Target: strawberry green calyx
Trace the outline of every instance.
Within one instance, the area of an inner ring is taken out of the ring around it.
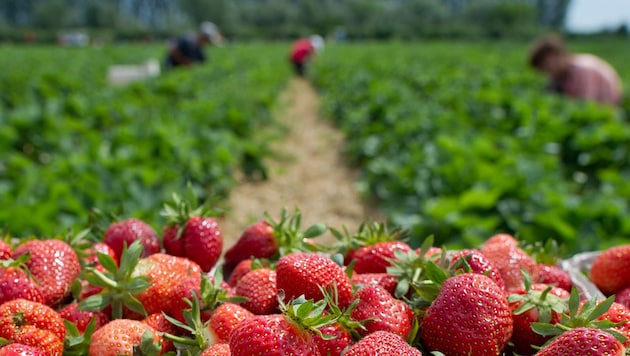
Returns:
[[[64,342],[64,347],[63,356],[79,356],[88,355],[91,338],[96,328],[96,320],[94,317],[89,323],[83,333],[80,332],[75,324],[68,320],[64,320],[64,324],[66,328],[66,336]]]
[[[143,246],[140,240],[136,240],[129,247],[124,249],[120,259],[120,263],[119,267],[109,255],[98,252],[98,258],[99,262],[106,271],[102,272],[96,268],[89,268],[84,276],[85,280],[94,286],[101,287],[102,291],[85,299],[80,302],[79,307],[82,310],[93,311],[101,310],[111,304],[112,310],[112,319],[119,319],[123,317],[123,308],[127,308],[146,317],[146,312],[141,302],[134,296],[149,288],[148,276],[133,276],[134,270],[138,263],[143,252]]]
[[[161,353],[161,343],[154,340],[154,336],[151,330],[146,330],[143,334],[139,345],[133,345],[133,351],[132,356],[152,356],[165,355]],[[171,354],[174,355],[174,353]]]
[[[278,221],[274,219],[267,213],[264,214],[267,222],[274,230],[273,234],[277,243],[278,249],[278,255],[271,258],[275,260],[292,252],[316,252],[325,250],[326,249],[308,240],[315,238],[324,234],[328,228],[326,224],[320,223],[316,223],[303,230],[301,228],[301,221],[302,219],[300,210],[297,207],[292,215],[288,215],[286,208],[282,208]]]
[[[381,223],[373,221],[365,221],[359,226],[356,233],[350,233],[344,225],[343,232],[333,228],[329,229],[338,242],[334,247],[335,251],[345,256],[349,253],[358,249],[364,246],[373,245],[380,242],[397,241],[405,241],[408,236],[408,231],[401,228],[389,229],[386,223]]]
[[[166,224],[168,226],[177,226],[177,239],[181,238],[184,230],[189,219],[194,216],[207,217],[217,216],[224,212],[220,209],[210,208],[210,204],[206,203],[200,204],[194,190],[189,183],[186,197],[183,197],[176,193],[172,193],[172,202],[165,203],[161,215],[167,219]]]
[[[247,301],[247,298],[240,296],[230,296],[227,290],[222,287],[223,278],[223,274],[220,268],[217,268],[214,273],[212,280],[204,276],[201,278],[200,292],[202,304],[204,310],[214,310],[220,305],[227,302],[236,303],[242,303]]]
[[[332,316],[336,323],[339,323],[343,328],[349,332],[353,340],[358,341],[362,337],[359,330],[363,331],[367,330],[364,325],[366,323],[373,320],[372,318],[363,320],[355,320],[351,315],[353,311],[359,303],[359,299],[354,299],[352,303],[346,308],[339,307],[337,285],[334,284],[330,288],[326,289],[320,286],[320,290],[324,298],[323,300],[327,305],[327,313]]]
[[[327,303],[324,299],[316,302],[311,299],[307,300],[303,295],[292,300],[288,303],[283,302],[284,296],[281,291],[278,298],[280,310],[287,318],[291,322],[297,326],[301,330],[308,330],[318,335],[325,340],[330,339],[330,335],[323,335],[319,329],[325,326],[331,325],[336,322],[338,317],[334,315],[324,313],[327,307]]]
[[[550,293],[553,287],[550,286],[541,291],[531,289],[532,282],[531,277],[527,272],[522,271],[523,279],[526,293],[522,294],[511,294],[508,298],[508,303],[520,303],[519,307],[512,314],[519,315],[535,308],[538,310],[539,323],[549,323],[552,318],[552,312],[560,314],[566,312],[568,309],[568,302],[567,298],[562,298]]]
[[[581,327],[594,328],[607,332],[613,335],[619,342],[623,343],[628,339],[615,328],[624,323],[615,323],[609,320],[596,320],[609,310],[614,301],[614,295],[600,302],[595,298],[587,300],[584,304],[580,306],[580,300],[579,291],[574,287],[571,292],[568,307],[568,312],[562,314],[560,322],[556,324],[551,324],[540,322],[532,323],[530,327],[537,333],[544,336],[555,336],[548,343],[555,339],[558,336],[569,330]]]
[[[183,311],[184,318],[186,322],[184,323],[165,314],[164,315],[167,320],[178,327],[186,330],[191,337],[176,336],[168,333],[164,334],[164,338],[172,341],[177,349],[183,352],[185,351],[195,355],[216,343],[208,327],[208,322],[202,322],[201,317],[200,304],[196,294],[192,293],[192,299],[185,299],[191,308]]]

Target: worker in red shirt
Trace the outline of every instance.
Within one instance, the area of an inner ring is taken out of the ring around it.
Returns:
[[[306,71],[306,66],[309,60],[311,59],[315,52],[323,48],[323,39],[319,35],[314,35],[308,38],[302,38],[294,42],[290,52],[290,60],[295,70],[295,73],[300,76],[304,76]]]

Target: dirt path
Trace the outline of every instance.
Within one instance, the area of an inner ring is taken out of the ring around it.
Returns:
[[[274,151],[286,154],[276,155],[273,160],[266,163],[269,168],[269,180],[257,182],[240,179],[239,185],[231,192],[229,204],[230,210],[220,222],[225,240],[224,249],[229,248],[247,226],[262,218],[265,211],[276,216],[284,206],[292,213],[297,206],[302,213],[302,228],[317,222],[323,222],[335,228],[341,228],[345,225],[351,231],[355,231],[360,223],[368,219],[382,219],[377,209],[364,202],[354,188],[357,173],[343,164],[340,150],[343,144],[342,134],[326,121],[319,117],[319,97],[310,84],[303,79],[297,78],[291,81],[279,98],[280,103],[279,119],[288,129],[287,135],[274,146]],[[322,236],[322,242],[334,241],[331,236]]]

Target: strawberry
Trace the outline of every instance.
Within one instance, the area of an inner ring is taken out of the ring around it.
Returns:
[[[332,228],[330,230],[334,237],[339,241],[335,247],[336,251],[344,256],[344,264],[348,266],[355,258],[356,252],[363,247],[376,245],[382,243],[399,241],[405,238],[407,231],[400,229],[395,229],[390,231],[385,223],[371,222],[364,222],[359,227],[356,233],[349,233],[346,229],[342,232]],[[357,271],[355,266],[355,271],[359,273],[367,273],[375,271]],[[384,269],[374,272],[385,272]],[[392,255],[386,258],[394,257]]]
[[[61,308],[58,312],[61,317],[65,320],[67,320],[75,324],[79,332],[84,333],[89,324],[93,319],[95,322],[95,328],[99,328],[110,321],[109,315],[102,311],[88,311],[80,310],[76,301]]]
[[[0,266],[0,304],[10,300],[20,298],[42,303],[44,303],[44,298],[39,286],[31,276],[24,263],[31,256],[28,254],[24,254],[16,261],[9,259],[1,261]]]
[[[245,308],[255,314],[262,315],[276,313],[278,306],[278,291],[276,283],[276,271],[266,268],[262,268],[253,270],[243,276],[234,288],[234,295],[245,297],[247,301],[241,304]]]
[[[0,240],[0,261],[5,260],[11,258],[12,254],[12,248],[11,244],[3,240]]]
[[[604,251],[595,258],[589,272],[591,281],[606,295],[610,295],[630,286],[630,260],[630,245],[623,245],[609,248]]]
[[[230,338],[231,333],[241,322],[249,317],[254,316],[251,312],[238,304],[232,303],[225,303],[220,305],[213,311],[208,323],[208,327],[215,338],[215,342],[221,342],[228,343]]]
[[[541,284],[530,285],[530,279],[528,275],[524,276],[525,285],[525,289],[521,292],[510,295],[508,298],[513,315],[513,329],[512,342],[515,352],[520,355],[533,355],[536,351],[533,346],[542,346],[550,337],[545,336],[535,333],[531,327],[531,323],[535,322],[539,322],[555,324],[561,321],[561,313],[568,309],[569,292],[557,287]]]
[[[357,291],[354,296],[358,303],[351,313],[352,319],[360,321],[367,320],[364,324],[364,329],[359,330],[359,333],[364,336],[376,331],[382,330],[391,332],[405,338],[409,337],[414,319],[414,314],[410,307],[404,302],[394,298],[391,294],[381,287],[377,285],[367,285]]]
[[[137,354],[134,349],[145,349],[143,354],[148,354],[148,349],[152,350],[152,354],[158,355],[161,347],[162,338],[155,329],[143,322],[135,320],[125,319],[117,319],[111,321],[99,329],[94,332],[89,348],[89,356],[106,356],[129,355]]]
[[[239,262],[234,268],[231,272],[229,278],[227,282],[230,286],[234,287],[241,278],[252,269],[252,265],[253,259],[246,259]]]
[[[169,322],[163,313],[155,313],[151,314],[141,321],[157,331],[161,336],[165,333],[173,334],[177,334],[179,330],[173,323]],[[173,342],[167,339],[163,339],[162,343],[161,352],[164,353],[176,350]]]
[[[0,345],[0,356],[47,356],[46,352],[41,349],[36,347],[18,343],[13,343],[2,347]]]
[[[321,300],[323,297],[321,290],[322,288],[327,290],[336,287],[338,295],[338,303],[340,307],[346,307],[350,304],[352,297],[352,287],[349,279],[342,268],[327,256],[309,253],[296,252],[287,255],[280,258],[276,266],[276,279],[277,289],[284,292],[285,301],[295,298],[302,295],[307,299]]]
[[[364,274],[353,274],[351,278],[351,283],[355,286],[375,285],[379,285],[389,292],[393,296],[397,285],[397,281],[396,277],[390,274],[386,273],[366,273]]]
[[[427,310],[422,323],[421,334],[425,344],[430,350],[439,351],[447,355],[497,355],[504,349],[512,334],[513,323],[510,308],[502,290],[493,280],[484,275],[469,273],[463,273],[449,278],[444,281],[437,297]]]
[[[225,343],[219,343],[211,346],[203,351],[199,356],[231,356],[230,347],[229,349],[229,344]]]
[[[612,335],[604,331],[595,328],[579,327],[570,330],[562,334],[547,345],[536,354],[538,356],[576,355],[585,356],[598,356],[602,355],[619,356],[625,355],[625,350],[622,344]]]
[[[615,301],[623,305],[627,308],[630,308],[630,286],[629,286],[617,292]]]
[[[389,260],[395,257],[395,251],[407,252],[412,250],[409,245],[401,241],[388,241],[386,242],[380,242],[373,245],[364,246],[358,249],[353,255],[353,260],[355,261],[354,270],[357,273],[384,273],[387,271],[387,267],[391,266],[391,262]]]
[[[44,303],[51,306],[55,306],[61,302],[70,294],[72,285],[79,275],[81,271],[81,267],[77,255],[70,245],[63,240],[30,240],[16,247],[13,253],[13,258],[18,260],[19,256],[29,253],[30,258],[24,263],[32,275],[39,283],[40,289],[44,298]]]
[[[419,350],[414,348],[410,345],[399,335],[385,331],[377,331],[368,335],[352,346],[342,355],[347,356],[371,356],[375,355],[384,356],[397,356],[401,355],[410,356],[421,356],[422,354]]]
[[[167,253],[175,256],[186,257],[199,264],[204,272],[210,271],[216,264],[221,254],[223,246],[223,238],[217,220],[209,216],[218,213],[201,204],[193,210],[193,206],[198,205],[195,192],[190,189],[188,198],[184,199],[176,194],[173,195],[173,202],[165,205],[162,214],[167,218],[167,222],[163,229],[163,244]]]
[[[159,237],[153,228],[143,221],[135,218],[131,218],[124,220],[115,222],[110,224],[107,228],[104,235],[104,242],[112,248],[117,256],[121,256],[124,245],[130,246],[135,240],[139,240],[144,247],[143,252],[144,257],[160,252],[160,248]]]
[[[523,278],[520,270],[525,270],[532,278],[532,280],[537,280],[537,265],[533,258],[518,246],[518,242],[511,235],[503,234],[499,234],[492,237],[484,243],[480,250],[483,255],[495,266],[501,276],[505,285],[505,290],[509,292],[521,290],[523,286]]]
[[[321,334],[314,334],[313,339],[319,351],[320,355],[335,356],[340,356],[346,348],[353,344],[353,340],[349,332],[340,324],[336,323],[322,327],[318,329]]]
[[[51,356],[62,356],[64,343],[66,331],[63,320],[59,314],[45,304],[30,301],[23,299],[14,299],[0,305],[0,337],[14,342],[36,347],[41,349]]]
[[[114,261],[118,266],[118,256],[114,250],[107,244],[103,242],[98,242],[94,244],[86,252],[86,256],[83,260],[84,264],[94,266],[101,264],[99,263],[97,254],[101,253],[109,255]]]
[[[254,258],[271,258],[278,253],[278,244],[274,235],[274,228],[267,221],[263,219],[251,225],[245,229],[235,244],[230,247],[226,252],[224,256],[224,263],[227,269],[232,269],[243,260]]]
[[[614,329],[622,334],[626,339],[623,343],[626,348],[630,347],[630,310],[620,303],[614,302],[610,307],[604,314],[597,318],[597,320],[607,320],[619,325],[614,327]]]
[[[191,276],[183,279],[173,287],[171,299],[172,301],[166,308],[165,312],[170,316],[182,322],[185,322],[183,311],[190,308],[190,305],[186,301],[191,299],[193,293],[199,297],[200,295],[202,276]]]
[[[537,268],[538,274],[536,282],[539,283],[543,283],[556,286],[570,292],[572,286],[572,282],[568,272],[559,267],[560,266],[542,264],[538,263]]]
[[[499,272],[489,259],[488,260],[479,250],[469,250],[465,249],[455,252],[453,255],[450,263],[452,268],[456,271],[466,271],[472,273],[483,274],[491,278],[501,289],[505,289],[505,285]],[[461,262],[456,262],[463,258],[465,259],[465,263]]]

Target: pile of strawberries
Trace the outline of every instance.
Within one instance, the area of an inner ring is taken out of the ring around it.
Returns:
[[[608,298],[604,300],[586,300],[557,261],[537,249],[524,248],[512,235],[496,234],[475,249],[451,250],[434,246],[430,237],[416,250],[405,242],[407,232],[374,222],[366,222],[355,231],[337,230],[318,223],[302,230],[300,212],[283,211],[276,217],[267,216],[245,229],[237,242],[222,255],[223,239],[217,219],[177,198],[163,210],[168,221],[159,234],[143,221],[133,218],[110,223],[102,233],[85,230],[78,234],[48,239],[7,240],[0,243],[0,355],[88,355],[92,356],[141,355],[424,355],[623,355],[630,344],[630,246],[615,247],[601,253],[590,270],[590,278]],[[339,242],[331,246],[319,245],[316,236],[331,232]]]

